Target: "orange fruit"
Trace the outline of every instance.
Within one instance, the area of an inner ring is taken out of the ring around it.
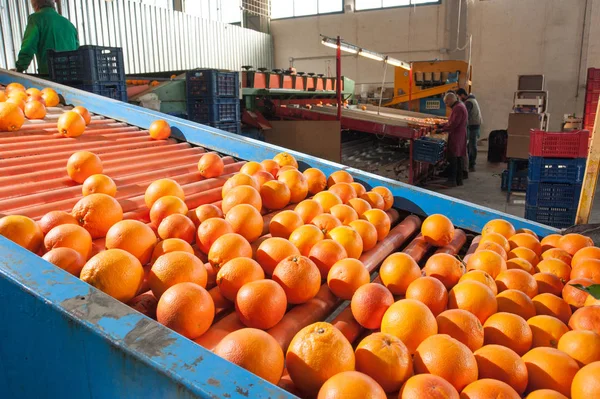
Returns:
[[[386,399],[387,397],[383,389],[374,379],[367,375],[356,371],[346,371],[335,375],[327,380],[320,389],[318,394],[317,399],[356,399],[369,398]]]
[[[286,364],[287,370],[296,387],[309,396],[315,395],[326,381],[334,375],[347,371],[353,371],[355,367],[355,356],[352,346],[339,330],[329,323],[323,322],[317,322],[302,329],[293,337],[286,354]]]
[[[349,183],[341,182],[333,185],[329,187],[328,191],[337,195],[342,201],[345,204],[350,200],[357,197],[356,192],[352,186]]]
[[[296,170],[289,170],[281,173],[281,171],[277,177],[277,179],[287,185],[290,191],[290,203],[297,203],[305,199],[308,193],[308,184],[307,180],[304,175],[300,172]]]
[[[450,383],[459,391],[477,379],[478,373],[477,363],[473,354],[468,347],[457,340],[445,334],[437,334],[427,338],[421,342],[415,352],[413,361],[415,373],[419,374],[428,373],[440,376]]]
[[[353,317],[359,324],[365,328],[373,330],[380,328],[382,319],[385,312],[394,302],[394,298],[391,292],[382,285],[374,283],[368,283],[358,288],[352,297],[350,305]]]
[[[527,390],[532,391],[540,389],[551,389],[570,397],[571,385],[574,378],[579,368],[576,362],[566,354],[555,348],[540,347],[534,348],[524,355],[522,358],[526,365],[528,372],[528,383]]]
[[[91,115],[87,109],[85,107],[81,106],[75,106],[72,111],[77,113],[83,118],[86,125],[86,126],[90,124],[91,120]]]
[[[151,208],[149,213],[149,217],[151,222],[154,226],[158,227],[161,223],[166,217],[175,214],[187,215],[188,210],[187,206],[183,200],[178,197],[169,195],[161,197],[155,201]]]
[[[44,241],[44,236],[40,227],[37,223],[28,217],[17,215],[11,215],[0,218],[0,235],[27,249],[32,252],[37,253]]]
[[[283,317],[285,313],[287,305],[286,294],[282,287],[274,281],[264,279],[249,282],[245,284],[238,290],[235,301],[235,306],[237,314],[241,322],[248,327],[262,329],[268,329],[276,325]]]
[[[279,169],[280,168],[278,163],[273,160],[264,160],[260,162],[266,172],[270,173],[272,176],[276,176]]]
[[[391,221],[388,215],[383,211],[379,209],[372,209],[365,212],[361,215],[361,218],[366,220],[373,224],[377,230],[378,236],[378,241],[380,241],[387,237],[389,233],[391,226]]]
[[[317,216],[323,213],[323,209],[321,205],[316,201],[312,199],[306,199],[297,204],[294,210],[303,220],[304,224],[308,224]]]
[[[284,355],[282,349],[274,338],[267,333],[258,329],[250,328],[244,328],[230,333],[223,338],[213,350],[215,354],[243,368],[273,384],[277,384],[283,374],[284,364]]]
[[[206,332],[212,323],[214,318],[215,306],[212,298],[208,292],[202,287],[191,282],[184,282],[174,285],[165,291],[158,301],[157,310],[157,321],[162,324],[187,338],[192,339],[198,338]]]
[[[152,264],[161,256],[167,253],[178,251],[183,251],[194,255],[194,250],[190,244],[178,238],[168,238],[157,243],[152,253],[150,264]]]
[[[289,241],[295,246],[296,246],[302,255],[307,256],[309,255],[312,248],[316,243],[324,239],[324,235],[319,228],[313,225],[305,225],[295,229],[289,237]]]
[[[590,363],[600,361],[600,334],[593,331],[579,330],[572,331],[569,331],[560,338],[557,348],[577,361],[578,365],[581,367]]]
[[[156,120],[152,122],[149,128],[149,134],[152,139],[159,140],[164,140],[170,137],[171,131],[170,125],[164,120]]]
[[[560,279],[560,278],[553,274],[549,273],[537,273],[533,275],[533,276],[537,283],[538,287],[538,291],[540,294],[545,293],[550,293],[557,296],[561,296],[564,285]]]
[[[600,306],[585,306],[575,311],[569,321],[568,326],[573,330],[587,330],[597,332],[595,333],[600,334]]]
[[[331,207],[335,205],[343,203],[341,199],[335,194],[331,192],[327,191],[322,191],[313,196],[313,200],[320,204],[324,212],[329,212]]]
[[[6,93],[8,94],[13,90],[26,92],[25,86],[24,86],[21,84],[16,82],[12,82],[7,85],[5,89],[6,89]]]
[[[554,390],[548,389],[539,389],[541,390],[536,390],[531,392],[530,394],[526,396],[526,399],[568,399],[567,397],[558,392]]]
[[[274,177],[269,173],[263,170],[260,170],[252,175],[256,181],[259,187],[262,187],[266,182],[274,180]]]
[[[296,160],[291,154],[284,152],[277,154],[273,159],[279,166],[280,168],[284,166],[291,166],[297,169],[298,168],[298,164]]]
[[[585,278],[593,280],[596,284],[600,284],[600,260],[596,259],[587,258],[579,261],[577,266],[572,269],[570,275],[570,279]]]
[[[12,98],[9,97],[4,104],[13,104],[15,105],[20,109],[24,116],[25,105],[26,107],[26,102],[20,98],[16,97],[12,97]]]
[[[546,315],[538,315],[526,320],[530,327],[533,335],[532,348],[543,347],[551,347],[556,348],[559,340],[569,329],[565,323],[555,317]]]
[[[536,309],[536,315],[546,315],[556,317],[564,323],[568,323],[572,313],[571,309],[568,303],[559,297],[549,293],[543,293],[534,297],[532,300]]]
[[[63,247],[54,248],[43,255],[43,259],[47,261],[77,277],[79,277],[81,271],[86,262],[84,257],[78,252],[71,248]]]
[[[265,171],[265,169],[263,165],[258,162],[252,161],[248,161],[250,162],[247,162],[240,168],[240,172],[243,173],[247,174],[251,176],[260,171]]]
[[[41,92],[42,98],[43,98],[45,102],[47,107],[53,107],[57,106],[60,102],[60,99],[57,92],[50,88],[44,88]]]
[[[196,208],[194,212],[200,224],[207,220],[211,218],[224,218],[224,214],[220,208],[212,204],[203,204]]]
[[[456,389],[448,382],[444,379],[436,375],[430,374],[419,374],[409,378],[400,391],[398,399],[419,399],[423,398],[434,399],[459,399],[459,395]]]
[[[479,243],[479,244],[475,252],[478,252],[484,250],[490,250],[497,253],[498,254],[506,261],[508,258],[506,251],[498,244],[493,242],[487,241],[483,243]]]
[[[572,382],[571,391],[571,395],[572,399],[586,399],[598,397],[600,396],[600,362],[596,361],[581,368],[576,374]]]
[[[308,256],[311,261],[315,264],[320,272],[321,278],[326,279],[330,269],[337,262],[347,257],[346,251],[342,245],[331,239],[326,239],[316,243],[311,249]]]
[[[288,239],[292,233],[298,228],[304,225],[302,218],[295,212],[290,210],[286,210],[279,213],[272,218],[269,224],[269,231],[273,237],[280,237]]]
[[[570,277],[571,272],[571,268],[564,262],[558,259],[552,258],[540,261],[535,267],[536,272],[541,272],[554,274],[562,280],[560,281],[568,281]]]
[[[25,106],[24,112],[25,116],[29,119],[43,119],[46,115],[46,107],[39,101],[34,100],[32,101],[28,101]]]
[[[209,152],[202,155],[198,162],[198,170],[200,175],[206,179],[218,177],[222,175],[224,168],[224,164],[221,158],[218,154],[213,152]],[[225,193],[225,189],[223,193],[223,197]],[[258,188],[254,186],[254,184],[253,187]]]
[[[327,213],[323,213],[315,217],[310,223],[318,227],[323,233],[326,237],[330,231],[337,227],[342,226],[341,221],[332,215]]]
[[[327,180],[327,186],[330,187],[338,183],[352,183],[354,180],[352,176],[347,172],[343,170],[339,170],[337,171],[332,173]]]
[[[288,303],[293,304],[299,304],[304,303],[316,296],[321,286],[321,275],[316,265],[307,257],[299,255],[291,255],[280,262],[275,268],[273,272],[272,279],[280,285],[285,291]]]
[[[509,385],[519,394],[523,394],[527,386],[528,380],[527,368],[524,362],[519,355],[509,348],[499,345],[485,345],[473,353],[477,362],[479,375],[479,379],[492,379],[504,382]]]
[[[332,293],[338,297],[346,300],[350,300],[358,288],[370,282],[370,276],[368,271],[362,262],[357,259],[347,258],[335,263],[331,268],[327,276],[327,284]]]
[[[509,385],[501,381],[493,379],[480,379],[480,380],[473,382],[463,389],[461,393],[461,398],[472,399],[485,399],[493,397],[497,398],[514,399],[521,399],[520,395]]]
[[[441,281],[447,289],[450,289],[456,285],[464,273],[465,267],[462,262],[452,255],[440,253],[432,255],[427,261],[423,270],[427,276],[433,277]]]
[[[434,214],[427,217],[423,222],[421,226],[421,233],[426,241],[432,245],[440,247],[448,245],[452,240],[454,236],[454,227],[451,221],[446,216],[439,214]]]
[[[83,118],[79,113],[72,111],[66,111],[58,118],[57,127],[59,133],[66,137],[79,137],[84,133],[86,126],[85,120]]]
[[[539,238],[538,236],[533,230],[525,228],[519,228],[521,229],[516,230],[515,234],[524,233],[532,235],[534,237],[539,240]]]
[[[101,174],[94,174],[85,179],[82,186],[82,192],[83,196],[95,193],[101,193],[109,195],[113,197],[115,196],[117,191],[117,187],[113,180],[109,177],[105,175]]]
[[[265,240],[260,244],[256,252],[255,258],[266,274],[271,275],[276,267],[281,261],[290,256],[296,256],[300,255],[299,250],[291,243],[287,240],[279,237],[272,237]]]
[[[147,277],[150,288],[157,299],[160,299],[167,289],[177,284],[185,282],[190,282],[198,285],[204,288],[207,282],[207,271],[203,264],[195,255],[182,251],[174,251],[162,255],[153,264]]]
[[[484,329],[481,323],[474,315],[467,311],[459,309],[451,309],[441,313],[435,318],[438,326],[438,334],[446,334],[464,344],[473,352],[481,347],[484,342]]]
[[[250,186],[239,186],[231,188],[223,198],[221,205],[222,210],[226,215],[234,206],[242,204],[247,204],[253,206],[256,210],[260,212],[262,208],[262,201],[261,196],[257,190]]]
[[[260,265],[255,260],[248,258],[241,257],[239,258],[234,258],[223,265],[219,270],[216,277],[216,282],[220,292],[223,296],[231,301],[235,301],[238,292],[241,287],[247,283],[265,278],[264,272]]]
[[[280,181],[276,180],[271,180],[264,183],[260,188],[260,196],[262,199],[262,203],[267,209],[274,210],[278,210],[283,208],[288,205],[291,197],[291,193],[287,185]],[[244,188],[249,186],[240,186]]]
[[[134,298],[144,279],[144,271],[142,265],[136,257],[125,251],[120,249],[107,249],[92,257],[85,265],[81,271],[80,275],[80,279],[120,301],[127,302]]]
[[[596,247],[584,247],[575,253],[572,258],[570,264],[573,268],[578,266],[580,262],[586,259],[600,259],[600,248]]]
[[[483,323],[493,314],[497,312],[497,301],[492,291],[485,285],[476,281],[464,281],[454,286],[449,293],[449,301],[448,305],[449,309],[461,309],[466,310],[472,313]]]
[[[160,238],[164,240],[170,238],[179,238],[191,244],[194,241],[196,233],[196,229],[194,224],[191,219],[184,215],[180,214],[172,214],[162,220],[158,227],[158,234]]]
[[[361,184],[357,182],[351,182],[350,184],[355,190],[357,197],[359,197],[363,194],[367,192],[366,191],[365,187]],[[380,195],[382,195],[381,193]]]
[[[373,333],[362,340],[357,347],[355,352],[356,366],[356,370],[373,378],[386,392],[397,392],[406,380],[412,376],[412,360],[407,348],[402,341],[393,335],[382,333]]]
[[[226,215],[225,220],[230,223],[235,233],[239,234],[245,238],[248,242],[252,242],[259,238],[262,234],[263,228],[263,218],[259,211],[251,205],[247,204],[239,204],[230,209]]]
[[[393,253],[386,258],[380,267],[379,276],[383,284],[395,295],[405,295],[409,285],[414,281],[421,277],[421,270],[419,266],[411,256],[404,253]]]
[[[523,270],[530,274],[534,274],[535,273],[535,269],[534,268],[529,261],[519,258],[511,258],[513,259],[508,259],[506,262],[508,271],[509,270],[514,269],[518,269]]]
[[[358,259],[362,253],[363,249],[363,245],[361,237],[355,230],[348,226],[340,226],[333,229],[328,233],[327,238],[330,238],[339,243],[344,247],[349,258],[353,258]]]
[[[382,186],[374,187],[371,191],[378,194],[383,198],[384,202],[384,206],[383,210],[386,211],[392,208],[392,207],[394,203],[394,197],[391,191],[387,188]]]
[[[493,294],[496,295],[498,294],[498,288],[495,281],[489,274],[484,271],[480,270],[473,270],[464,274],[459,280],[459,282],[468,281],[476,281],[481,283],[485,285],[492,290]]]
[[[426,305],[431,311],[434,316],[438,315],[446,309],[448,300],[448,292],[442,283],[438,279],[431,277],[420,277],[412,282],[408,287],[406,291],[406,299],[414,299],[419,301]]]
[[[314,168],[309,168],[302,172],[307,181],[308,185],[308,194],[313,195],[326,189],[327,185],[327,180],[325,174],[321,170]]]
[[[562,261],[571,266],[572,258],[570,254],[563,250],[558,248],[552,248],[542,253],[541,258],[542,260],[551,259],[558,259]],[[592,248],[594,247],[590,247],[588,248]]]
[[[252,258],[252,248],[246,239],[241,235],[234,233],[226,233],[216,239],[210,247],[208,254],[208,259],[211,265],[217,269],[217,270],[227,262],[232,259],[239,257],[245,257]]]
[[[287,166],[282,166],[278,171],[276,176],[274,177],[277,178],[284,172],[290,170],[296,170],[297,172],[297,168],[294,167],[290,165],[285,165]]]
[[[541,248],[541,244],[537,238],[529,234],[525,233],[519,233],[514,235],[508,239],[510,245],[512,249],[519,247],[524,247],[532,250],[539,257],[542,252]]]
[[[38,223],[42,230],[42,234],[47,234],[51,229],[59,225],[66,224],[78,224],[78,221],[69,213],[62,211],[50,211],[41,218]]]
[[[499,293],[508,289],[515,289],[523,292],[531,298],[532,298],[538,294],[538,289],[536,280],[534,279],[532,275],[522,270],[516,269],[512,269],[510,270],[506,270],[499,273],[495,280]]]
[[[360,236],[362,240],[363,244],[363,252],[368,251],[376,246],[378,237],[377,230],[373,224],[365,220],[359,219],[349,223],[349,226],[357,232]]]
[[[67,173],[72,180],[81,184],[89,177],[95,174],[101,174],[103,170],[102,162],[96,154],[88,151],[79,151],[72,154],[69,158],[67,164]]]
[[[330,214],[337,219],[344,225],[348,225],[352,222],[358,220],[358,215],[355,210],[351,207],[347,205],[341,204],[332,206],[330,210]]]
[[[496,298],[498,306],[498,312],[506,312],[515,314],[520,316],[526,320],[536,315],[535,307],[532,300],[523,292],[516,290],[505,290],[497,295]]]
[[[379,194],[371,191],[364,194],[359,198],[365,200],[372,208],[377,209],[383,210],[385,207],[385,203],[382,196]]]
[[[10,90],[7,94],[9,99],[13,98],[22,101],[26,101],[28,97],[28,95],[25,91],[19,90]]]
[[[198,247],[203,253],[208,254],[214,242],[220,237],[226,234],[232,233],[234,232],[233,228],[229,222],[220,218],[210,218],[201,223],[197,231],[197,243]]]
[[[511,251],[510,245],[507,239],[502,235],[498,233],[493,232],[489,232],[491,233],[488,233],[480,239],[479,244],[480,245],[486,242],[493,242],[499,245],[507,252]]]
[[[384,314],[381,324],[381,332],[388,333],[397,337],[404,343],[411,354],[415,353],[419,345],[427,338],[438,333],[438,328],[436,320],[434,316],[427,306],[417,300],[409,299],[403,299],[392,304]]]
[[[225,183],[222,188],[222,197],[224,198],[229,191],[235,187],[244,185],[251,186],[257,190],[261,190],[255,178],[249,175],[242,173],[237,173],[228,179]],[[205,154],[205,156],[209,154]]]
[[[373,208],[371,206],[368,202],[361,198],[355,198],[348,201],[348,205],[352,207],[357,213],[359,217],[363,215],[363,213]]]
[[[44,246],[46,251],[61,247],[68,247],[78,252],[85,261],[90,257],[92,249],[92,239],[90,234],[81,226],[73,224],[63,224],[55,227],[47,233],[44,239]]]
[[[4,90],[0,90],[0,102],[5,102],[8,97],[7,96],[6,92]]]
[[[100,193],[94,193],[80,199],[73,208],[71,213],[82,227],[84,227],[91,234],[92,239],[105,237],[109,229],[115,224],[123,219],[123,211],[119,202],[112,197],[108,195]]]
[[[540,243],[541,243],[543,252],[547,251],[549,249],[558,247],[558,242],[562,236],[563,235],[557,234],[550,234],[542,239]]]
[[[511,349],[519,355],[523,355],[531,348],[533,337],[531,328],[523,318],[515,314],[504,312],[499,312],[489,317],[484,324],[484,337],[486,345],[494,344],[503,346]]]
[[[495,219],[490,221],[485,224],[482,230],[482,237],[489,233],[497,233],[503,236],[508,240],[515,234],[515,230],[511,223],[507,221],[500,219]]]
[[[558,248],[562,249],[569,253],[573,257],[577,252],[583,248],[588,247],[594,246],[593,241],[588,237],[582,235],[580,234],[573,233],[562,236],[558,241]]]
[[[530,249],[523,247],[519,247],[511,250],[508,254],[508,260],[512,259],[517,258],[523,259],[527,261],[534,267],[538,264],[540,260],[536,253]]]
[[[180,198],[181,200],[185,200],[185,195],[183,190],[179,184],[175,180],[169,179],[160,179],[151,183],[147,188],[144,195],[145,205],[150,209],[155,202],[160,198],[166,196],[174,196]]]
[[[486,272],[495,279],[501,272],[507,270],[506,262],[498,253],[488,250],[482,250],[472,254],[467,261],[467,271],[476,270],[482,270]]]
[[[572,285],[581,285],[587,287],[595,283],[593,280],[584,278],[579,278],[567,281],[562,291],[562,297],[573,309],[583,307],[586,300],[589,294],[585,291],[578,289]]]

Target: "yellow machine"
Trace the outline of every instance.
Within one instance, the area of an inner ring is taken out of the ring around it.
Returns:
[[[412,111],[442,116],[447,116],[449,112],[443,102],[443,97],[446,92],[464,87],[469,93],[471,89],[472,68],[464,61],[450,60],[446,61],[421,61],[412,63],[412,80],[409,71],[399,67],[395,67],[394,90],[394,98],[383,106],[406,109]]]

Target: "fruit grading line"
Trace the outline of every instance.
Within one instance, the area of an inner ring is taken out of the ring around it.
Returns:
[[[235,317],[224,315],[196,344],[125,305],[0,236],[0,337],[0,397],[111,397],[212,398],[291,398],[295,396],[279,387],[290,389],[290,381],[285,376],[277,387],[211,353],[212,345],[222,337],[223,327],[235,322]],[[223,178],[200,181],[197,169],[198,154],[210,150],[225,154],[228,174],[239,170],[244,160],[272,159],[281,148],[138,107],[8,71],[0,71],[0,84],[18,82],[28,87],[51,87],[63,95],[66,104],[83,105],[95,116],[86,133],[78,139],[55,138],[55,119],[62,110],[53,108],[45,121],[24,126],[19,132],[0,133],[0,215],[23,214],[39,219],[49,208],[69,210],[80,194],[80,189],[64,177],[64,162],[73,151],[83,149],[95,151],[104,160],[105,170],[119,185],[118,199],[125,211],[125,217],[145,220],[148,210],[144,207],[143,194],[150,181],[169,176],[182,184],[190,210],[203,203],[218,201]],[[366,186],[387,186],[395,196],[395,209],[390,214],[395,223],[391,234],[365,255],[365,264],[373,274],[391,252],[402,250],[421,262],[433,251],[456,254],[464,246],[468,235],[459,232],[448,247],[433,249],[417,234],[421,216],[436,213],[447,214],[454,224],[465,231],[479,232],[487,221],[497,218],[508,220],[517,228],[529,228],[541,236],[553,233],[554,229],[472,204],[289,150],[300,163],[300,168],[317,167],[327,175],[342,168]],[[353,342],[364,333],[352,318],[346,304],[340,303],[324,285],[317,296],[305,304],[294,307],[287,314],[307,314],[306,325],[321,319],[332,322]],[[145,131],[155,119],[166,119],[172,127],[172,140],[151,141]],[[285,318],[269,332],[285,347],[292,337]]]

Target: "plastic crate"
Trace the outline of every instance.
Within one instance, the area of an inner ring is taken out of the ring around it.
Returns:
[[[58,83],[71,84],[91,84],[101,82],[120,82],[125,83],[125,74],[122,48],[94,46],[89,45],[87,46],[81,46],[78,50],[62,52],[48,51],[48,63],[50,79]]]
[[[530,139],[529,152],[529,156],[555,158],[585,158],[588,154],[589,131],[585,130],[570,132],[548,132],[535,129],[531,131]]]
[[[444,156],[445,142],[444,140],[427,137],[424,137],[414,140],[413,147],[413,160],[419,162],[429,163],[434,164],[442,160]]]
[[[558,228],[567,228],[574,225],[577,208],[549,207],[536,207],[526,206],[525,211],[525,218],[543,224]]]
[[[96,83],[89,84],[69,85],[75,88],[86,91],[106,97],[124,102],[128,102],[127,89],[125,83],[108,83],[104,82],[100,83],[96,82]]]
[[[580,197],[582,184],[543,183],[529,181],[526,193],[526,206],[549,207],[557,207],[572,208],[577,206]]]
[[[600,69],[596,68],[589,68],[588,71],[588,80],[593,81],[591,80],[600,81]]]
[[[239,76],[238,72],[223,72],[216,70],[193,70],[186,72],[186,92],[187,98],[216,97],[220,97],[239,98]]]
[[[187,103],[189,120],[201,123],[236,122],[240,121],[240,101],[236,98],[199,98],[197,99],[188,99]]]
[[[240,122],[224,122],[220,123],[209,123],[208,125],[217,129],[236,134],[241,134],[241,126]]]
[[[566,183],[575,184],[582,183],[585,172],[586,164],[586,158],[564,159],[554,158],[529,157],[529,172],[528,177],[531,182],[558,183]]]
[[[600,81],[592,80],[591,80],[587,82],[587,93],[600,93]]]
[[[527,189],[527,171],[519,171],[513,176],[511,190],[513,192],[525,192]],[[508,187],[508,170],[503,170],[501,177],[501,191],[507,191]]]

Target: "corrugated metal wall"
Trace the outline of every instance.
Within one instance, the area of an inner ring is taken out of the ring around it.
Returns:
[[[272,40],[270,35],[228,24],[204,19],[179,12],[126,0],[63,0],[62,13],[78,28],[80,44],[94,44],[108,46],[123,47],[127,73],[142,73],[190,69],[200,67],[239,70],[242,65],[273,68],[273,55]],[[0,50],[0,68],[13,68],[19,51],[28,16],[33,12],[28,0],[0,0],[0,40],[4,45]],[[35,72],[34,65],[27,72]]]

